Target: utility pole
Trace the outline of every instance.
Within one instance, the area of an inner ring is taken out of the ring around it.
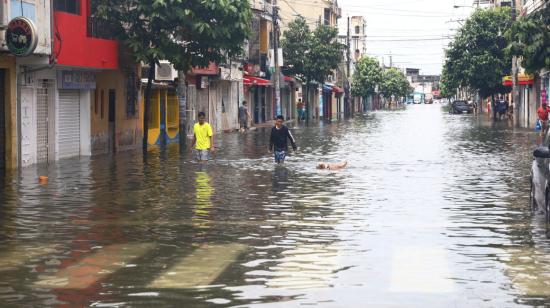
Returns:
[[[346,82],[347,87],[345,95],[345,109],[347,109],[347,112],[345,112],[345,115],[350,116],[353,112],[353,107],[352,105],[350,109],[350,84],[349,80],[351,79],[351,49],[350,28],[350,18],[348,15],[347,20],[347,43],[346,41],[347,48],[346,52],[347,62],[347,84]]]
[[[276,116],[282,115],[281,101],[280,84],[280,77],[279,54],[278,49],[279,51],[279,35],[280,35],[278,19],[278,12],[277,1],[275,0],[273,2],[273,15],[274,37],[274,64],[275,68],[274,72],[275,76],[274,80],[275,94]]]
[[[514,105],[514,114],[517,126],[520,126],[520,116],[519,118],[520,102],[519,90],[518,79],[518,73],[519,69],[518,64],[518,58],[514,55],[512,59],[512,101]],[[512,0],[512,18],[513,22],[516,22],[517,14],[517,10],[519,6],[519,0]]]

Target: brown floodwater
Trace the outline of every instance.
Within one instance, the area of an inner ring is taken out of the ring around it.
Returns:
[[[179,155],[177,146],[169,146],[166,151],[152,150],[146,163],[138,151],[85,159],[63,161],[47,167],[28,168],[0,180],[0,306],[37,307],[218,307],[232,306],[285,307],[308,306],[331,307],[502,307],[550,305],[550,241],[543,215],[529,211],[529,170],[537,137],[533,131],[514,129],[509,123],[493,123],[482,117],[449,115],[439,106],[412,106],[405,110],[376,112],[344,122],[293,128],[301,150],[282,166],[274,166],[267,152],[267,128],[245,134],[225,134],[220,137],[217,158],[205,167],[192,162],[191,157]],[[337,173],[315,170],[319,161],[335,162],[347,160],[350,167]],[[38,185],[39,175],[48,175],[48,184]]]

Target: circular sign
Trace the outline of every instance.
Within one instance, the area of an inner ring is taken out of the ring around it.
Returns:
[[[27,18],[23,17],[16,17],[9,22],[6,32],[5,37],[9,51],[13,54],[17,56],[27,56],[33,53],[37,46],[38,39],[36,29],[32,21]]]

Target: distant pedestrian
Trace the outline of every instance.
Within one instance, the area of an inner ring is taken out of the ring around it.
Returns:
[[[275,125],[271,130],[269,150],[270,154],[273,150],[274,154],[275,162],[278,164],[284,163],[286,156],[288,152],[288,141],[289,139],[294,151],[297,151],[297,148],[295,140],[288,127],[284,125],[284,116],[280,115],[276,117]]]
[[[502,117],[508,114],[508,104],[506,100],[501,97],[500,97],[497,103],[498,115],[498,119],[499,121],[502,120]]]
[[[248,120],[252,121],[252,118],[249,111],[248,110],[246,101],[243,101],[242,105],[239,109],[239,115],[240,131],[245,133],[247,129],[248,131]]]
[[[304,110],[305,105],[302,101],[302,99],[299,99],[298,104],[297,102],[297,106],[298,120],[300,121],[305,119],[305,108]]]
[[[198,112],[198,122],[194,126],[193,132],[194,132],[192,144],[192,148],[194,151],[195,158],[198,162],[205,163],[210,159],[210,154],[215,152],[214,142],[214,138],[212,128],[209,123],[206,122],[206,117],[204,112]]]
[[[541,134],[544,135],[544,134],[548,128],[548,124],[550,109],[547,105],[547,103],[542,103],[541,107],[539,107],[537,111],[538,117],[539,120],[542,128],[541,130]]]

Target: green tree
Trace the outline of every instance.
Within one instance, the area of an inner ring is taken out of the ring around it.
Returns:
[[[403,72],[395,68],[389,68],[382,73],[382,81],[380,85],[380,92],[384,94],[385,97],[389,97],[393,95],[397,98],[407,96],[410,92],[411,88],[410,84],[407,79]]]
[[[358,61],[355,68],[352,79],[352,88],[351,86],[352,95],[361,97],[366,98],[371,95],[375,93],[376,86],[381,84],[382,80],[382,70],[380,67],[379,63],[375,58],[367,56],[362,56]]]
[[[465,23],[458,33],[446,52],[446,61],[444,65],[444,70],[447,82],[451,86],[462,86],[477,90],[483,97],[505,92],[507,90],[502,84],[502,78],[510,73],[511,67],[511,57],[504,51],[507,44],[504,34],[511,26],[510,9],[501,7],[482,10],[477,10]]]
[[[308,43],[308,50],[306,53],[306,60],[304,64],[304,75],[307,81],[316,81],[322,84],[326,81],[327,76],[331,74],[338,66],[342,62],[343,56],[343,51],[345,46],[337,41],[338,32],[337,28],[324,25],[319,25],[313,32]]]
[[[508,49],[511,54],[522,57],[521,65],[525,68],[528,73],[535,73],[543,69],[550,69],[550,5],[546,5],[545,7],[528,16],[523,17],[518,20],[507,33],[507,37],[510,42]]]
[[[195,66],[206,67],[211,62],[222,62],[241,53],[245,40],[249,37],[252,14],[248,0],[97,0],[97,15],[107,20],[112,27],[117,38],[126,44],[137,62],[145,63],[152,67],[161,60],[168,60],[183,74],[179,74],[179,89],[184,89],[185,73]],[[154,70],[150,69],[147,77],[148,81],[145,91],[144,122],[144,132],[143,147],[145,154],[147,149],[148,125],[151,88],[154,77]],[[180,137],[185,143],[185,115],[180,122]],[[179,91],[180,96],[186,96]],[[184,111],[186,106],[180,106]]]
[[[306,86],[306,102],[310,111],[309,87],[312,82],[324,83],[333,70],[337,69],[342,60],[345,46],[337,41],[338,32],[336,28],[324,25],[319,25],[312,33],[309,28],[303,16],[296,19],[289,23],[289,29],[283,33],[284,36],[282,42],[285,58],[286,66],[283,72],[304,78]]]
[[[441,80],[440,85],[441,91],[440,96],[446,98],[450,98],[456,95],[456,91],[459,86],[459,83],[455,80],[453,80],[451,75],[450,77],[448,73],[447,72],[446,67],[444,67],[441,76]]]
[[[306,53],[309,49],[308,43],[309,44],[312,34],[304,17],[299,16],[288,24],[288,29],[284,33],[281,41],[285,62],[285,66],[283,70],[285,74],[304,77],[306,58]]]

